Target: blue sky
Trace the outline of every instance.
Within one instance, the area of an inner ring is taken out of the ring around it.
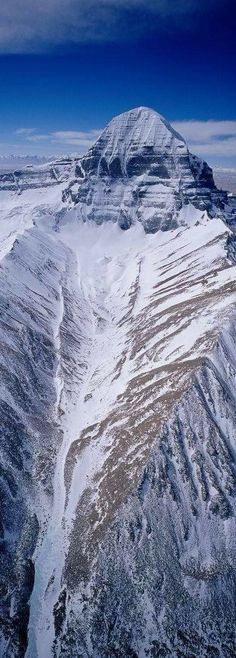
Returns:
[[[192,150],[206,159],[213,165],[236,166],[236,5],[232,0],[143,0],[59,0],[41,0],[40,5],[32,0],[2,0],[0,23],[0,154],[55,154],[85,151],[110,119],[116,114],[139,105],[150,106],[166,116],[186,138]]]

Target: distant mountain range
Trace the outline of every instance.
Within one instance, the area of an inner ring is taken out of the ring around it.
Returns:
[[[39,165],[44,163],[48,161],[49,157],[33,155],[21,155],[23,156],[13,154],[9,155],[0,155],[0,173],[8,172],[20,168],[24,168],[28,166],[35,165]]]
[[[215,167],[213,170],[215,182],[218,188],[224,189],[230,192],[236,193],[236,168],[232,168]]]

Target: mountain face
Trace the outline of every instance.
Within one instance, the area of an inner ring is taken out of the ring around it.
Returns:
[[[189,153],[184,141],[159,114],[146,108],[135,109],[113,120],[84,158],[50,164],[18,173],[16,187],[0,176],[0,289],[1,382],[0,513],[0,656],[6,658],[72,658],[221,657],[236,656],[235,599],[236,388],[235,314],[236,286],[235,206],[232,198],[216,189],[210,168]]]
[[[222,210],[227,207],[227,195],[217,190],[210,167],[189,152],[184,140],[162,116],[147,108],[139,108],[113,119],[94,145],[76,168],[76,181],[72,181],[64,197],[70,197],[78,206],[83,221],[91,220],[99,224],[105,221],[117,221],[121,228],[126,229],[139,220],[147,233],[154,232],[160,229],[165,230],[177,227],[179,211],[190,203],[200,210],[207,210],[210,215],[214,216],[222,214]]]

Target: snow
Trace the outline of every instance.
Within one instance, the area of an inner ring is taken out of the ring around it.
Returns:
[[[53,608],[60,592],[63,570],[78,503],[83,494],[90,486],[100,514],[104,518],[104,510],[95,481],[104,476],[104,467],[108,455],[112,455],[114,449],[112,435],[107,431],[88,443],[75,461],[68,496],[66,492],[64,475],[69,449],[90,426],[98,426],[120,405],[119,398],[124,396],[134,376],[140,378],[140,390],[145,393],[146,386],[142,385],[142,375],[150,374],[158,389],[158,397],[166,396],[174,388],[171,372],[167,379],[163,374],[167,365],[174,372],[175,362],[193,361],[206,351],[208,333],[213,337],[234,301],[235,291],[224,293],[225,287],[235,280],[235,267],[229,267],[225,252],[226,226],[220,219],[210,220],[194,209],[192,225],[169,232],[146,236],[138,223],[127,232],[122,231],[117,224],[85,224],[79,221],[76,210],[65,212],[58,231],[54,232],[53,213],[37,213],[36,228],[59,244],[63,244],[74,254],[77,264],[77,279],[73,282],[81,301],[81,311],[87,319],[87,343],[83,358],[87,364],[82,381],[67,395],[63,389],[63,365],[59,362],[55,385],[57,392],[57,404],[65,411],[60,420],[64,438],[58,453],[54,479],[54,503],[48,519],[48,508],[45,512],[46,529],[35,555],[35,583],[32,595],[27,658],[49,658],[54,639]],[[63,322],[64,307],[61,295],[54,327],[55,344],[60,360],[60,328]],[[137,332],[137,326],[144,342],[132,357],[132,331]],[[181,310],[185,304],[194,306],[186,321],[181,317]],[[121,458],[132,461],[137,446],[129,447]],[[142,403],[142,417],[149,417],[150,398]],[[125,359],[116,380],[115,368],[125,352]],[[152,318],[152,331],[150,337],[146,335],[146,323],[149,327]],[[113,429],[126,422],[121,414],[120,421],[116,420]],[[179,310],[179,320],[175,320],[177,306]],[[52,193],[51,208],[56,200]],[[162,320],[156,320],[157,311]],[[205,302],[206,292],[209,297]],[[135,393],[133,403],[135,408]]]
[[[40,534],[34,554],[35,579],[30,601],[29,642],[25,658],[49,658],[61,654],[55,639],[54,609],[66,579],[67,561],[73,557],[72,537],[79,511],[81,519],[78,541],[93,566],[94,555],[89,547],[96,547],[95,532],[99,528],[103,537],[117,510],[134,486],[163,422],[169,417],[173,404],[189,386],[190,377],[203,358],[214,347],[221,325],[227,321],[235,301],[235,267],[227,260],[226,241],[230,231],[218,216],[210,220],[206,212],[188,203],[178,213],[178,226],[171,230],[145,234],[143,226],[148,226],[156,212],[156,198],[168,209],[172,208],[172,193],[180,181],[175,171],[171,182],[172,190],[161,182],[154,183],[148,202],[139,207],[140,216],[137,222],[137,208],[130,200],[137,186],[149,182],[147,175],[136,177],[134,182],[117,178],[107,185],[96,175],[90,189],[94,204],[80,203],[73,207],[63,200],[64,182],[48,187],[24,190],[19,194],[1,190],[0,244],[3,292],[13,305],[12,321],[40,332],[49,339],[57,363],[50,372],[53,403],[47,411],[51,434],[58,440],[52,481],[53,498],[46,494],[38,476],[34,481],[35,492],[32,508],[39,520]],[[125,178],[136,144],[140,150],[153,146],[156,154],[167,151],[188,153],[186,145],[161,116],[145,108],[139,108],[114,120],[98,140],[100,163],[103,156],[110,165],[118,153]],[[132,221],[128,231],[122,231],[117,220],[127,207],[127,198]],[[18,349],[18,338],[6,338],[13,349]],[[79,194],[80,184],[71,182],[71,191]],[[106,213],[117,221],[102,221]],[[152,603],[147,596],[146,603],[151,616]],[[14,401],[5,390],[8,400],[14,408]],[[79,569],[79,558],[73,565],[75,571]],[[91,517],[95,508],[96,521]],[[94,207],[98,215],[94,222]],[[45,383],[42,373],[41,389]],[[30,422],[25,413],[24,422]]]
[[[162,153],[170,148],[173,139],[176,140],[177,146],[186,152],[187,148],[185,144],[184,140],[160,114],[149,108],[140,107],[118,116],[113,119],[98,139],[98,142],[105,142],[105,147],[103,153],[103,157],[107,157],[111,161],[119,154],[125,173],[127,163],[129,159],[134,153],[138,144],[140,151],[145,147],[155,147],[155,153]]]

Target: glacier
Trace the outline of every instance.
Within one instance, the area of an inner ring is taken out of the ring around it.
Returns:
[[[138,108],[114,118],[85,156],[51,163],[0,176],[1,380],[1,471],[0,656],[30,658],[117,658],[156,656],[234,656],[236,651],[235,624],[235,501],[236,377],[235,332],[236,266],[234,230],[236,211],[233,198],[216,188],[210,167],[188,152],[186,144],[161,115],[147,108]]]

